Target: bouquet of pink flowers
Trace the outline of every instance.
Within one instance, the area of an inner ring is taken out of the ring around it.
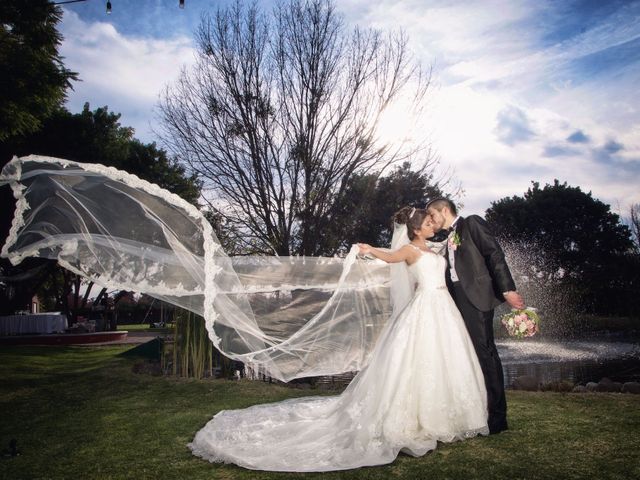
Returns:
[[[514,309],[509,313],[502,315],[501,322],[505,327],[509,335],[518,338],[530,337],[536,334],[539,330],[540,319],[534,308],[526,308],[524,309]]]

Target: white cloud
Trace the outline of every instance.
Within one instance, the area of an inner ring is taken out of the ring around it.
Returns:
[[[82,81],[74,84],[74,91],[69,94],[68,107],[72,112],[80,111],[85,102],[90,102],[92,108],[108,105],[111,111],[122,113],[121,124],[136,128],[136,137],[146,141],[153,141],[150,125],[158,95],[165,85],[178,76],[181,66],[194,63],[194,53],[192,40],[185,36],[163,39],[123,36],[112,24],[101,22],[84,22],[74,12],[66,11],[60,28],[65,38],[60,50],[67,67],[78,72]]]
[[[386,29],[404,28],[409,35],[414,49],[425,63],[435,62],[436,88],[432,92],[429,120],[433,142],[444,163],[453,166],[466,191],[465,213],[483,213],[491,201],[526,191],[532,180],[550,184],[556,178],[593,193],[607,203],[624,205],[640,202],[637,179],[630,176],[640,158],[640,115],[636,102],[639,62],[633,58],[626,65],[624,55],[616,53],[616,48],[636,42],[640,35],[637,4],[625,5],[604,15],[573,11],[570,4],[559,2],[464,1],[383,1],[374,3],[355,0],[339,6],[351,22]],[[579,12],[591,17],[581,28],[570,34],[569,26]],[[568,138],[579,129],[590,141],[569,143]],[[625,146],[614,154],[602,148],[611,140]],[[589,57],[598,56],[607,62],[592,62]]]

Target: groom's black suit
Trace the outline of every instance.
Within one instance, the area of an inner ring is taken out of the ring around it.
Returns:
[[[488,398],[489,428],[492,433],[498,432],[507,428],[506,413],[506,401],[502,366],[494,340],[493,327],[494,308],[504,302],[504,292],[517,290],[501,248],[485,222],[480,216],[473,215],[466,218],[459,217],[454,227],[460,239],[460,243],[453,253],[454,257],[455,271],[459,281],[452,282],[450,268],[447,268],[447,284],[451,294],[463,317],[476,351],[484,375]]]

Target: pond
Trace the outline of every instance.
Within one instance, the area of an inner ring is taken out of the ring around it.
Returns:
[[[578,384],[585,384],[591,381],[596,382],[605,377],[621,382],[640,381],[640,342],[635,339],[617,339],[606,337],[598,338],[594,337],[585,339],[561,340],[550,340],[546,339],[524,340],[503,339],[496,341],[504,369],[506,387],[510,388],[517,377],[527,375],[535,377],[542,383],[565,380]]]
[[[628,337],[624,338],[604,335],[587,338],[566,340],[538,338],[521,340],[509,339],[497,339],[496,342],[503,365],[506,388],[513,388],[514,379],[525,375],[535,377],[540,384],[565,380],[577,384],[585,384],[592,381],[597,382],[604,377],[623,383],[629,381],[640,381],[640,339]],[[313,383],[320,388],[342,388],[350,383],[357,372],[352,372],[334,376],[315,377]],[[308,383],[309,379],[301,379],[290,384]]]

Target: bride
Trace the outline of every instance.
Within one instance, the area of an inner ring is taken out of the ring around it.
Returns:
[[[213,462],[229,462],[251,469],[301,472],[338,470],[391,463],[401,450],[416,457],[436,448],[437,441],[448,442],[488,433],[486,393],[482,372],[462,318],[446,288],[444,274],[446,260],[426,247],[427,240],[435,234],[425,210],[405,207],[394,216],[400,232],[409,242],[397,250],[389,252],[363,244],[359,244],[360,254],[370,254],[387,262],[405,262],[417,286],[409,303],[386,325],[377,342],[368,364],[353,380],[341,395],[332,397],[309,397],[237,410],[221,411],[196,435],[190,447],[194,454]]]
[[[330,471],[391,463],[401,450],[416,457],[436,448],[438,441],[449,442],[488,432],[486,394],[482,373],[465,325],[445,285],[446,260],[426,247],[433,230],[425,210],[405,208],[397,213],[391,252],[362,244],[342,259],[283,257],[227,257],[207,220],[199,210],[173,194],[125,172],[102,166],[33,155],[14,159],[2,169],[0,184],[9,183],[16,199],[16,213],[1,255],[16,264],[28,257],[52,258],[65,268],[104,287],[144,293],[202,315],[212,343],[228,357],[258,367],[271,376],[284,381],[305,376],[330,375],[348,371],[360,371],[341,396],[311,397],[217,413],[189,445],[194,454],[213,462],[229,462],[251,469],[283,471]],[[373,255],[384,262],[357,260],[357,253]]]

